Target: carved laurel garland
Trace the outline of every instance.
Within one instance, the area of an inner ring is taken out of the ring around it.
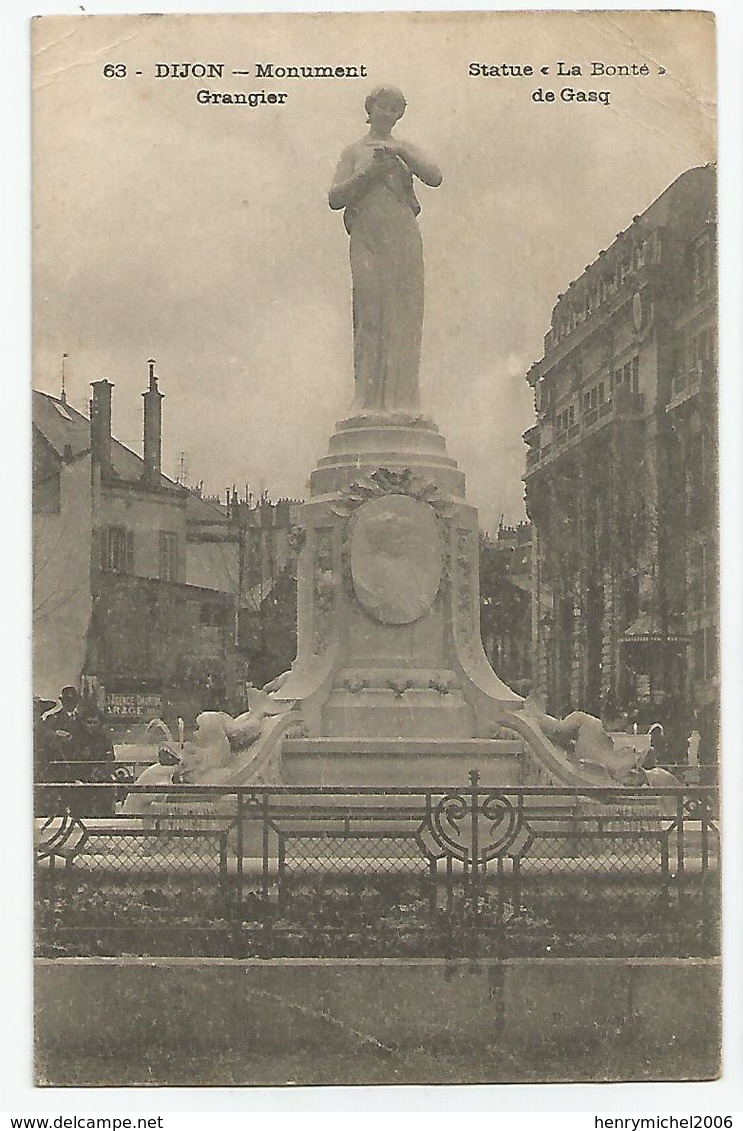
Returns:
[[[388,494],[401,494],[429,504],[438,515],[451,512],[451,504],[441,493],[437,486],[415,475],[409,467],[398,471],[387,467],[381,466],[372,473],[358,480],[353,481],[339,496],[331,508],[335,514],[347,518],[363,503]]]
[[[471,531],[467,529],[458,529],[456,533],[456,546],[455,555],[457,583],[456,588],[456,605],[455,614],[457,626],[463,638],[469,639],[475,622],[475,606],[471,572],[472,568],[471,557],[472,552],[471,541]]]
[[[322,651],[329,643],[335,597],[335,574],[333,568],[333,531],[328,528],[319,528],[316,533],[316,540],[313,585],[314,620],[313,647],[316,653]]]

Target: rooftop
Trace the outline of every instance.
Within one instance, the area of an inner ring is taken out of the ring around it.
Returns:
[[[67,463],[91,451],[90,419],[60,397],[34,390],[32,396],[32,420],[34,429],[41,435],[59,463]],[[201,524],[229,524],[230,520],[224,506],[204,498],[160,473],[157,489],[185,499],[189,521]],[[121,483],[142,486],[144,459],[112,436],[111,447],[112,469],[115,480]]]

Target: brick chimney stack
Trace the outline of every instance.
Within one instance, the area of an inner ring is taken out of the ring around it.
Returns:
[[[91,383],[92,391],[90,406],[91,451],[93,460],[99,463],[102,476],[110,475],[112,468],[111,411],[113,384],[104,377]]]
[[[158,389],[154,358],[149,360],[149,387],[142,395],[144,403],[143,435],[144,483],[155,488],[159,483],[161,472],[162,414],[163,395]]]

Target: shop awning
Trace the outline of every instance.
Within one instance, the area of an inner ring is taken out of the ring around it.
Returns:
[[[641,613],[639,617],[627,628],[620,638],[620,642],[628,644],[647,643],[669,643],[685,645],[690,644],[690,637],[679,630],[679,626],[671,618],[665,631],[662,628],[660,619],[657,615],[649,613]]]

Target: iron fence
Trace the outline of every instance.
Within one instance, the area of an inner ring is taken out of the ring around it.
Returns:
[[[331,956],[582,954],[586,955],[715,954],[718,942],[718,859],[717,792],[707,787],[636,789],[494,788],[482,785],[476,770],[462,788],[265,786],[230,788],[214,786],[129,786],[127,801],[111,804],[111,816],[98,816],[105,807],[91,797],[111,785],[43,783],[62,811],[37,819],[37,917],[39,945],[43,953],[144,953]]]

